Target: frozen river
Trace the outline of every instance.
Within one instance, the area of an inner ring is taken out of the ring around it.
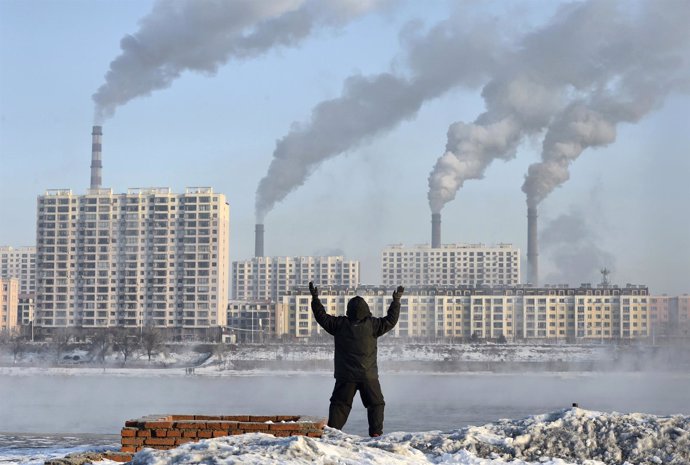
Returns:
[[[125,420],[153,413],[240,414],[299,414],[326,417],[333,380],[330,374],[322,373],[210,377],[206,376],[147,376],[143,375],[113,376],[106,373],[83,376],[48,375],[8,376],[0,377],[0,432],[25,433],[75,433],[118,434]],[[386,401],[385,431],[451,430],[470,424],[481,424],[501,418],[517,418],[567,407],[576,401],[581,407],[594,410],[661,414],[690,413],[690,375],[682,373],[539,373],[516,374],[462,373],[440,375],[407,373],[382,375],[381,382]],[[357,396],[345,432],[366,435],[366,414]]]

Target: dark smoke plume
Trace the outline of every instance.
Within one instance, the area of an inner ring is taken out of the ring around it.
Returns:
[[[588,214],[573,208],[569,211],[548,222],[542,232],[541,237],[541,243],[544,254],[552,264],[553,271],[549,273],[543,281],[552,284],[567,284],[575,286],[585,282],[597,282],[599,271],[603,268],[615,269],[615,260],[613,255],[602,248],[600,239],[593,231],[587,222]]]
[[[318,28],[326,26],[337,27],[381,5],[387,0],[330,0],[326,2],[316,0],[158,0],[149,14],[140,21],[139,31],[120,40],[121,54],[112,61],[104,83],[92,97],[95,103],[95,120],[99,123],[113,115],[117,108],[135,98],[150,95],[153,91],[168,88],[184,71],[194,71],[211,75],[231,59],[244,59],[259,55],[277,46],[295,46]]]
[[[690,3],[682,0],[663,2],[592,1],[564,5],[548,24],[524,37],[517,48],[484,88],[483,96],[488,110],[472,124],[454,123],[449,130],[446,151],[436,164],[429,178],[429,199],[432,212],[438,212],[452,198],[467,179],[480,179],[493,159],[511,159],[523,137],[548,129],[543,145],[542,162],[530,167],[523,189],[527,194],[529,206],[535,206],[552,190],[568,178],[568,166],[585,148],[605,145],[615,141],[615,127],[620,122],[635,122],[661,104],[670,91],[688,91],[690,36]]]
[[[500,59],[500,38],[493,28],[479,22],[473,24],[457,18],[450,18],[424,34],[409,30],[404,31],[403,38],[406,44],[406,58],[409,65],[409,77],[389,72],[373,76],[354,75],[346,79],[340,97],[322,102],[313,108],[310,121],[303,123],[294,123],[289,133],[277,141],[272,160],[267,173],[257,187],[256,214],[257,222],[263,222],[265,215],[291,192],[303,184],[320,163],[354,148],[414,117],[425,101],[438,97],[450,89],[460,85],[472,87],[478,86]]]

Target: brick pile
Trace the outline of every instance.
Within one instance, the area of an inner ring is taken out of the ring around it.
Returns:
[[[224,416],[189,415],[152,415],[137,419],[126,421],[125,426],[121,431],[121,458],[117,461],[124,461],[133,454],[145,448],[150,448],[162,450],[171,449],[186,443],[199,441],[203,439],[257,432],[265,433],[281,437],[301,435],[312,437],[322,437],[325,419],[297,416],[262,416],[246,415]]]

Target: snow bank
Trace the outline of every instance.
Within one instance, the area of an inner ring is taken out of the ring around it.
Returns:
[[[514,361],[529,362],[544,362],[553,361],[574,362],[611,360],[618,349],[614,346],[606,346],[551,344],[547,345],[531,344],[456,344],[438,343],[428,344],[406,343],[383,343],[378,346],[379,361],[453,361],[510,362]],[[237,350],[231,355],[234,360],[333,360],[333,343],[324,344],[298,344],[287,346],[275,345],[253,346],[237,346]]]
[[[521,420],[503,420],[482,426],[469,427],[449,432],[391,433],[375,439],[357,437],[328,428],[321,439],[302,437],[279,438],[259,433],[205,440],[198,443],[191,443],[169,451],[144,450],[134,457],[133,465],[160,465],[213,463],[219,465],[244,464],[255,465],[309,464],[396,465],[434,464],[439,465],[496,465],[509,463],[513,465],[625,464],[648,465],[654,464],[685,465],[690,463],[690,416],[663,417],[641,414],[602,413],[574,408],[545,415],[534,416]]]

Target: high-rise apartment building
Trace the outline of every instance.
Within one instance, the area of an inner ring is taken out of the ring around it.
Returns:
[[[496,246],[485,246],[481,244],[444,244],[437,248],[426,245],[407,246],[401,245],[391,245],[382,250],[382,282],[384,286],[396,286],[401,283],[411,286],[485,286],[516,285],[520,283],[520,251],[509,244],[500,244]]]
[[[130,189],[124,194],[113,194],[112,189],[88,189],[87,195],[75,195],[69,190],[50,190],[38,198],[37,225],[37,270],[36,327],[45,330],[68,327],[95,328],[111,327],[140,328],[147,326],[164,329],[172,336],[181,337],[201,335],[226,323],[228,272],[229,209],[224,195],[216,193],[210,188],[188,188],[184,194],[172,193],[169,188],[152,188]]]
[[[593,341],[645,338],[649,336],[649,297],[647,287],[630,285],[623,288],[607,286],[573,288],[557,286],[534,288],[526,286],[476,287],[452,287],[414,286],[406,287],[401,302],[401,310],[398,324],[390,334],[395,337],[457,339],[499,339],[503,336],[506,340]],[[356,294],[367,301],[374,316],[383,317],[392,299],[393,286],[348,288],[341,286],[319,288],[321,300],[328,313],[339,316],[345,315],[347,303]],[[282,300],[283,308],[287,313],[287,329],[290,337],[317,337],[324,332],[314,320],[310,307],[311,297],[306,286],[287,293]]]
[[[359,285],[360,273],[360,266],[358,261],[352,260],[345,260],[343,256],[325,256],[321,257],[303,256],[301,257],[255,257],[250,260],[233,262],[232,294],[234,300],[247,300],[279,301],[288,290],[298,286],[302,286],[313,280],[317,285],[339,285],[354,287]]]
[[[4,278],[0,277],[0,333],[9,334],[13,334],[17,329],[18,302],[19,290],[19,281],[15,278]]]
[[[2,246],[0,249],[0,277],[7,278],[13,277],[18,279],[20,288],[19,292],[23,294],[35,294],[36,247],[18,247]]]

